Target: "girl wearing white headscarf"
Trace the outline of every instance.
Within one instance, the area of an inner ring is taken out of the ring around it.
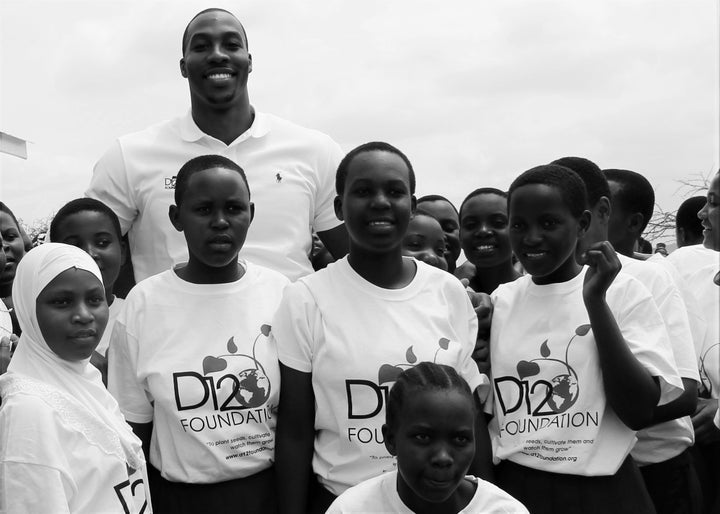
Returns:
[[[47,341],[48,322],[44,316],[54,315],[55,305],[49,308],[36,301],[44,289],[67,270],[84,270],[92,274],[102,287],[101,274],[93,259],[85,252],[71,245],[48,243],[31,250],[18,266],[12,292],[22,334],[7,373],[0,378],[0,513],[147,513],[151,512],[145,465],[140,443],[124,420],[116,402],[103,386],[99,371],[89,363],[90,358],[70,360],[59,356],[55,334]],[[68,302],[67,311],[57,310],[71,329],[99,340],[107,322],[107,304],[95,298],[95,306],[81,312]],[[61,347],[73,348],[73,342],[60,342]],[[80,294],[80,302],[88,301]]]

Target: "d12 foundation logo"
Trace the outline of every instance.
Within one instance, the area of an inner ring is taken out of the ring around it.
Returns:
[[[555,415],[565,412],[573,406],[577,400],[580,392],[577,373],[570,364],[568,356],[570,346],[577,337],[587,335],[592,327],[588,323],[576,328],[575,333],[567,343],[563,359],[553,357],[546,339],[540,346],[540,358],[528,360],[521,360],[516,367],[518,378],[507,376],[496,378],[494,382],[499,405],[504,414],[515,412],[525,405],[528,415],[541,416]]]
[[[212,400],[213,408],[220,411],[249,409],[263,406],[270,396],[272,387],[264,367],[256,357],[256,347],[261,337],[267,338],[270,334],[271,326],[264,323],[253,342],[251,354],[241,353],[232,336],[226,343],[227,353],[214,356],[206,356],[202,363],[202,375],[195,372],[177,372],[173,374],[177,407],[179,411],[198,408]]]

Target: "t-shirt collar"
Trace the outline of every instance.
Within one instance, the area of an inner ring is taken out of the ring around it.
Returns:
[[[187,113],[180,119],[180,134],[183,140],[187,142],[195,142],[205,138],[215,140],[213,137],[205,133],[197,126],[192,117],[192,110],[188,109]],[[253,122],[249,129],[242,134],[228,146],[232,145],[250,138],[259,138],[264,136],[271,130],[267,119],[267,115],[258,111],[253,108],[255,115]]]

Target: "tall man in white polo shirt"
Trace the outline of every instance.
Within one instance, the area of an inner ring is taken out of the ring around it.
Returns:
[[[255,206],[255,216],[240,257],[283,273],[292,281],[313,271],[308,255],[312,244],[311,231],[315,230],[329,251],[337,258],[347,253],[347,235],[333,208],[335,171],[343,153],[338,145],[324,134],[298,126],[272,115],[258,112],[250,105],[247,84],[252,62],[244,27],[234,15],[222,9],[208,9],[193,17],[183,34],[180,70],[190,87],[191,110],[184,116],[154,125],[140,132],[120,137],[96,164],[87,195],[105,202],[118,214],[123,231],[128,233],[136,282],[188,259],[183,236],[173,228],[168,217],[168,208],[173,202],[175,175],[182,165],[193,157],[205,154],[220,154],[237,162],[246,172]]]

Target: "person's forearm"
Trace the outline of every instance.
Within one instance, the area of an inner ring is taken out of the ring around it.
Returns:
[[[279,514],[306,514],[308,501],[308,494],[313,477],[312,464],[314,433],[311,425],[309,432],[296,425],[290,426],[286,423],[279,422],[278,427],[275,452],[276,456],[275,469],[278,487],[277,486]]]
[[[476,449],[474,458],[469,469],[469,473],[490,482],[494,482],[494,476],[492,462],[492,448],[482,404],[478,398],[477,391],[474,395],[477,408],[477,416],[475,428],[475,443]]]
[[[585,303],[596,342],[604,384],[604,387],[608,402],[623,423],[633,430],[638,430],[648,425],[652,419],[654,409],[658,402],[660,393],[659,387],[655,380],[633,355],[625,341],[614,317],[604,298],[585,298]]]
[[[697,390],[698,384],[695,380],[687,378],[682,378],[684,391],[680,397],[675,400],[654,408],[653,417],[651,423],[652,425],[691,415],[694,413],[697,405]]]

